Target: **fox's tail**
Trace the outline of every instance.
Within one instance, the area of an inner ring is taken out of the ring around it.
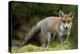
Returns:
[[[32,29],[30,31],[21,44],[21,46],[22,46],[28,43],[28,42],[33,36],[39,32],[40,28],[36,26],[32,27]]]

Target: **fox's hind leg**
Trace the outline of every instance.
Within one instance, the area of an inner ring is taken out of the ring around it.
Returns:
[[[40,34],[40,42],[42,47],[48,47],[48,38],[46,34],[42,35],[44,34]]]
[[[41,35],[42,33],[41,40],[42,38],[41,42],[42,40],[42,45],[43,47],[47,47],[48,49],[48,45],[50,41],[51,35],[50,31],[49,33],[47,27],[45,25],[41,27]]]
[[[51,39],[50,34],[52,33],[47,32],[49,33],[46,33],[42,34],[40,40],[41,38],[40,42],[41,41],[42,46],[48,48],[48,46],[50,42],[50,37]]]

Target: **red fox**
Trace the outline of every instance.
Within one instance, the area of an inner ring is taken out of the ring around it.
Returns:
[[[67,40],[69,36],[72,23],[73,16],[71,11],[69,14],[64,14],[64,12],[60,10],[59,13],[59,17],[53,17],[55,16],[47,17],[39,22],[33,27],[32,28],[31,30],[25,38],[22,44],[24,45],[24,44],[28,42],[28,40],[30,40],[34,34],[35,34],[40,30],[39,34],[40,34],[39,38],[41,43],[43,47],[48,47],[49,42],[50,44],[51,36],[52,32],[54,34],[53,37],[55,37],[56,33],[60,39],[61,43],[62,43],[63,38],[61,37],[67,36],[66,39]]]

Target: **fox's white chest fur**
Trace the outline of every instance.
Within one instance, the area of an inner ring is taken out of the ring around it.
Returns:
[[[63,36],[65,32],[65,30],[63,26],[64,25],[60,25],[59,32],[59,36]]]

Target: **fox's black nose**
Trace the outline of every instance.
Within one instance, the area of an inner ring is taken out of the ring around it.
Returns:
[[[68,29],[68,27],[65,28]]]

